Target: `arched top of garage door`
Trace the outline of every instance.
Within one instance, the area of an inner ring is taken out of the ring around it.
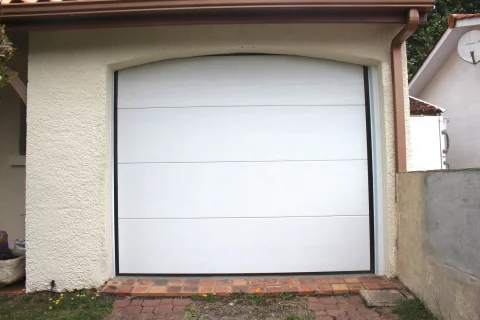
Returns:
[[[272,55],[244,55],[240,56],[211,56],[161,61],[125,69],[119,72],[118,95],[118,109],[131,109],[149,107],[167,108],[182,107],[269,105],[318,105],[318,95],[321,95],[322,105],[364,105],[364,95],[363,70],[361,66],[328,60],[292,56]],[[139,95],[139,91],[146,94]]]

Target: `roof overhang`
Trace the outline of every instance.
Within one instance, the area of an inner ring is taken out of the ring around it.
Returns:
[[[422,22],[426,22],[426,12],[434,5],[434,0],[273,0],[138,0],[134,1],[120,0],[94,0],[11,3],[2,2],[2,21],[8,24],[9,28],[26,29],[49,29],[69,26],[74,28],[135,26],[150,25],[186,24],[239,23],[312,22],[323,23],[405,23],[407,14],[409,9],[417,9],[420,13]]]
[[[446,30],[433,47],[413,77],[409,84],[409,93],[413,96],[419,96],[425,87],[431,80],[445,62],[457,48],[460,38],[466,33],[471,30],[480,29],[480,14],[475,14],[473,15],[465,15],[460,19],[456,19],[455,15],[451,15],[449,19],[449,28]]]

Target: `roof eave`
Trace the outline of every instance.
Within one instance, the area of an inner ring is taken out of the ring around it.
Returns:
[[[368,9],[391,10],[403,10],[414,8],[425,14],[434,4],[434,0],[346,0],[342,1],[336,0],[304,0],[300,1],[288,0],[166,0],[162,1],[154,0],[120,1],[102,0],[87,1],[50,2],[34,3],[10,4],[3,5],[2,19],[5,21],[28,18],[43,18],[62,17],[75,18],[101,15],[140,14],[159,12],[201,12],[205,13],[218,11],[255,10],[298,9],[330,9],[349,10]]]

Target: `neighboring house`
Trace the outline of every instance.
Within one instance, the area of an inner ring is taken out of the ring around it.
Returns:
[[[411,81],[409,87],[410,95],[446,109],[444,116],[450,119],[448,129],[450,140],[450,147],[448,153],[448,162],[451,169],[458,169],[476,167],[480,167],[480,97],[479,93],[480,83],[480,68],[461,59],[457,51],[458,42],[465,33],[472,30],[480,30],[480,14],[470,14],[468,15],[450,15],[449,20],[449,27],[433,48]]]
[[[239,1],[225,0],[163,1],[142,0],[136,1],[81,1],[4,4],[1,16],[15,42],[29,36],[29,45],[18,48],[29,55],[19,56],[23,76],[28,68],[26,191],[27,291],[46,290],[54,279],[58,290],[99,284],[116,275],[305,273],[310,272],[364,272],[396,276],[396,172],[407,171],[406,119],[409,115],[404,41],[425,18],[434,0],[345,0],[278,1],[263,0]],[[8,153],[16,153],[20,119],[14,115],[21,102],[8,91],[1,103],[10,126],[1,133],[8,143]],[[16,212],[23,205],[22,190],[17,190],[20,199],[0,201],[7,226],[24,221]],[[2,163],[2,171],[13,172],[1,189],[23,184],[21,169]]]
[[[447,155],[448,151],[448,136],[446,130],[446,119],[443,118],[442,114],[445,110],[422,100],[410,96],[410,121],[411,161],[409,167],[409,171],[422,171],[429,170],[448,169]]]

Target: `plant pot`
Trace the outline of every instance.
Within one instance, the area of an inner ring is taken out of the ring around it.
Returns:
[[[20,256],[14,259],[6,260],[0,260],[0,288],[13,283],[25,277],[25,256]]]

